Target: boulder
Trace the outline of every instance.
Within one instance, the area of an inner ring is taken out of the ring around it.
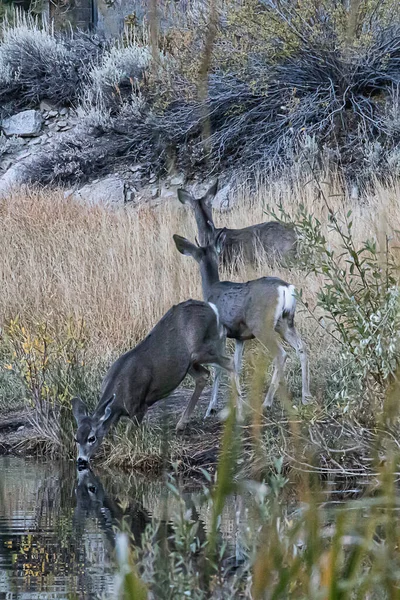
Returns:
[[[234,203],[232,195],[232,184],[229,182],[218,191],[212,203],[214,209],[223,212],[231,209]]]
[[[171,178],[170,181],[171,185],[174,186],[182,186],[184,183],[184,176],[180,174],[181,175],[176,175]]]
[[[40,103],[40,110],[48,112],[53,110],[56,108],[54,104],[51,101],[47,100],[42,100]]]
[[[24,183],[28,175],[28,167],[22,163],[18,163],[11,166],[0,178],[0,198],[4,198],[9,194],[12,189]]]
[[[31,137],[36,136],[40,133],[43,119],[41,113],[35,110],[26,110],[9,117],[2,120],[1,125],[4,133],[8,136],[14,135],[21,137]]]
[[[212,202],[213,208],[218,211],[223,212],[230,210],[236,204],[237,198],[237,194],[235,194],[235,187],[232,181],[228,181],[225,185],[221,186],[218,191]],[[199,197],[203,196],[216,180],[211,178],[211,180],[203,181],[199,184],[195,184],[191,186],[187,186],[187,188],[195,197]]]
[[[88,184],[74,192],[74,197],[83,201],[91,205],[102,204],[112,206],[124,204],[126,199],[125,183],[121,178],[116,175],[111,175],[103,179]]]

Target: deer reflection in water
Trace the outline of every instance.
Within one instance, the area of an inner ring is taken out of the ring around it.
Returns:
[[[115,545],[115,529],[125,527],[131,532],[135,544],[139,545],[141,541],[141,537],[146,528],[147,524],[151,522],[151,517],[141,504],[136,500],[125,506],[110,494],[107,493],[100,480],[89,468],[77,470],[77,483],[75,492],[76,496],[76,506],[74,514],[74,520],[77,531],[81,533],[84,529],[86,518],[95,517],[98,521],[112,547]]]
[[[121,502],[106,491],[100,479],[89,468],[77,469],[77,483],[75,491],[76,499],[76,507],[74,513],[74,521],[77,535],[83,535],[86,519],[95,517],[103,530],[111,548],[115,548],[116,535],[117,531],[123,529],[131,534],[133,542],[137,547],[141,545],[142,536],[148,524],[152,523],[152,514],[136,498],[128,503]],[[206,536],[204,525],[201,520],[191,493],[183,492],[181,496],[187,511],[190,511],[190,519],[199,524],[197,531],[200,546],[204,543]],[[154,542],[170,545],[173,537],[173,527],[167,518],[159,520],[155,529]]]

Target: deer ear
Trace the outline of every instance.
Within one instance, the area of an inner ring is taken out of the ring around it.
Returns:
[[[86,406],[80,397],[75,397],[71,400],[72,410],[73,414],[77,423],[78,427],[83,419],[88,416],[87,415],[87,408]]]
[[[219,182],[217,178],[214,184],[210,187],[204,196],[203,196],[202,200],[210,209],[212,201],[215,197],[217,193],[218,189]]]
[[[192,243],[185,238],[175,234],[174,233],[173,238],[177,249],[181,254],[191,256],[197,260],[199,260],[200,256],[200,249]]]
[[[214,242],[217,253],[219,254],[221,253],[225,243],[226,239],[226,231],[224,227],[218,234]]]
[[[183,189],[178,189],[177,193],[179,201],[183,204],[187,204],[185,203],[191,204],[195,203],[195,200],[193,196],[187,191]]]
[[[112,413],[112,404],[116,398],[116,394],[114,393],[107,401],[104,405],[104,410],[103,414],[99,419],[99,423],[103,423],[108,420]]]

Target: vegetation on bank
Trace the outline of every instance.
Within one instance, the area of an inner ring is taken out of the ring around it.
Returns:
[[[296,285],[299,295],[297,324],[309,347],[313,404],[300,406],[300,371],[296,359],[288,360],[288,387],[281,387],[273,409],[263,414],[261,408],[270,361],[256,343],[246,345],[243,379],[247,414],[245,425],[236,424],[235,398],[227,393],[223,424],[210,429],[210,448],[200,434],[198,450],[219,452],[215,476],[197,466],[210,487],[203,489],[210,525],[205,537],[200,536],[200,521],[188,510],[170,476],[166,484],[180,506],[170,532],[148,526],[140,548],[130,551],[127,536],[120,534],[116,550],[120,568],[117,594],[122,598],[209,598],[382,599],[399,597],[400,569],[397,485],[399,456],[399,329],[398,182],[398,140],[399,28],[393,3],[313,3],[303,0],[296,7],[281,3],[229,5],[211,12],[209,20],[189,11],[173,32],[161,31],[156,49],[149,44],[146,30],[131,32],[114,48],[87,36],[58,34],[29,21],[4,26],[0,48],[0,101],[11,106],[17,96],[28,106],[56,91],[62,101],[77,104],[84,117],[80,137],[67,139],[50,157],[39,157],[33,179],[42,183],[79,181],[125,161],[143,163],[149,172],[160,173],[174,164],[189,175],[194,171],[247,169],[258,173],[257,189],[242,188],[237,206],[220,223],[240,227],[267,219],[270,214],[294,223],[299,236],[300,255],[292,266],[268,265],[262,255],[257,266],[240,265],[225,277],[240,281],[273,273]],[[193,216],[177,203],[152,209],[87,207],[56,192],[21,189],[0,200],[0,235],[2,242],[0,313],[0,402],[4,411],[22,400],[43,452],[71,456],[74,451],[70,398],[79,393],[94,406],[103,374],[116,355],[139,341],[174,302],[202,295],[196,265],[180,259],[171,240],[175,231],[194,240]],[[170,435],[165,427],[150,424],[134,432],[122,426],[104,445],[101,459],[111,466],[181,472],[185,436]],[[221,518],[228,496],[245,488],[254,495],[258,509],[254,525],[238,532],[235,558],[229,556],[219,534]],[[325,501],[332,482],[349,482],[356,496],[362,487],[365,496],[331,512]],[[373,184],[358,203],[343,192],[343,174],[349,180]],[[295,484],[299,510],[287,512],[281,500],[289,479]],[[259,179],[259,170],[285,173],[294,164],[294,175],[267,185]],[[88,63],[75,70],[79,43],[95,48]],[[61,87],[69,68],[74,72],[74,88]],[[329,177],[315,177],[328,166]]]
[[[42,98],[76,107],[81,117],[81,129],[72,136],[64,137],[51,154],[43,153],[31,170],[32,181],[46,184],[55,182],[70,185],[139,162],[148,174],[161,175],[176,167],[188,176],[220,172],[252,177],[260,170],[272,173],[291,172],[295,164],[303,169],[309,161],[314,169],[339,171],[349,182],[366,185],[376,178],[385,180],[400,173],[399,142],[400,24],[396,1],[388,0],[377,3],[352,1],[347,4],[330,0],[316,3],[304,0],[296,4],[247,0],[241,3],[228,2],[213,4],[204,10],[191,2],[186,11],[170,8],[160,27],[128,21],[125,37],[111,44],[88,34],[58,32],[29,18],[5,21],[0,40],[0,103],[4,111],[36,105]]]
[[[3,246],[1,311],[2,400],[2,406],[9,408],[17,395],[12,382],[16,382],[33,414],[33,424],[43,447],[64,455],[74,453],[72,438],[73,424],[69,403],[72,396],[79,393],[93,407],[97,400],[102,377],[117,355],[136,344],[173,304],[190,297],[202,298],[196,265],[180,259],[171,239],[174,232],[195,239],[194,223],[191,214],[178,203],[151,209],[122,209],[112,212],[102,207],[88,207],[59,193],[40,192],[24,189],[0,201]],[[363,206],[341,195],[339,184],[315,181],[290,186],[284,183],[266,187],[262,182],[253,197],[244,189],[236,207],[224,217],[224,225],[241,226],[268,218],[268,206],[275,206],[281,218],[293,220],[300,236],[300,254],[293,266],[267,265],[264,256],[256,267],[240,264],[235,272],[225,274],[226,278],[242,281],[267,274],[277,275],[297,286],[299,299],[296,323],[309,348],[310,376],[315,401],[308,407],[299,406],[301,379],[297,358],[291,355],[287,366],[288,390],[282,389],[272,411],[259,418],[261,459],[255,455],[251,428],[243,427],[243,441],[246,454],[241,475],[263,476],[277,457],[283,455],[285,468],[307,463],[310,451],[315,457],[314,470],[339,476],[371,473],[371,450],[377,442],[376,428],[388,391],[396,380],[399,353],[398,326],[397,186],[381,187],[364,199]],[[164,429],[153,422],[142,436],[121,426],[115,439],[104,446],[108,464],[158,470],[168,461],[190,465],[190,448],[173,433],[168,443],[168,454],[163,443]],[[261,352],[257,342],[246,343],[243,378],[248,416],[259,413],[271,357]],[[213,429],[204,455],[215,463],[220,435],[218,426]],[[302,460],[295,451],[290,431],[292,420],[298,422],[303,441]],[[375,222],[378,205],[382,221]]]

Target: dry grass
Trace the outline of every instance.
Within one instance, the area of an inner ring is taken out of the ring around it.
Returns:
[[[0,313],[0,326],[18,314],[23,322],[44,321],[59,330],[69,317],[85,320],[89,334],[89,344],[94,355],[105,357],[121,348],[133,345],[144,336],[171,305],[190,297],[201,298],[200,278],[195,262],[179,255],[172,240],[173,232],[195,238],[195,226],[192,214],[175,200],[160,207],[134,209],[128,206],[114,212],[102,207],[85,206],[70,198],[64,199],[62,192],[25,190],[15,191],[9,198],[0,201],[0,238],[2,242]],[[256,193],[249,196],[247,189],[239,190],[239,202],[231,212],[216,215],[216,224],[239,227],[269,219],[264,210],[282,200],[289,213],[302,203],[323,222],[327,222],[326,211],[314,185],[309,184],[292,188],[281,183],[268,187],[260,184]],[[400,216],[396,208],[399,184],[386,189],[378,187],[375,194],[356,202],[337,196],[330,197],[335,210],[353,208],[354,238],[359,242],[374,235],[382,228],[382,214],[392,230],[400,229]],[[239,281],[265,275],[277,275],[303,289],[304,297],[313,308],[315,296],[323,281],[309,275],[305,281],[303,272],[264,263],[258,269],[242,266],[238,272],[228,276]],[[330,340],[299,306],[297,322],[310,348],[311,362],[320,363],[334,353]],[[331,195],[339,192],[332,187],[328,191]],[[332,246],[338,242],[332,238]],[[321,375],[319,367],[316,377]]]

